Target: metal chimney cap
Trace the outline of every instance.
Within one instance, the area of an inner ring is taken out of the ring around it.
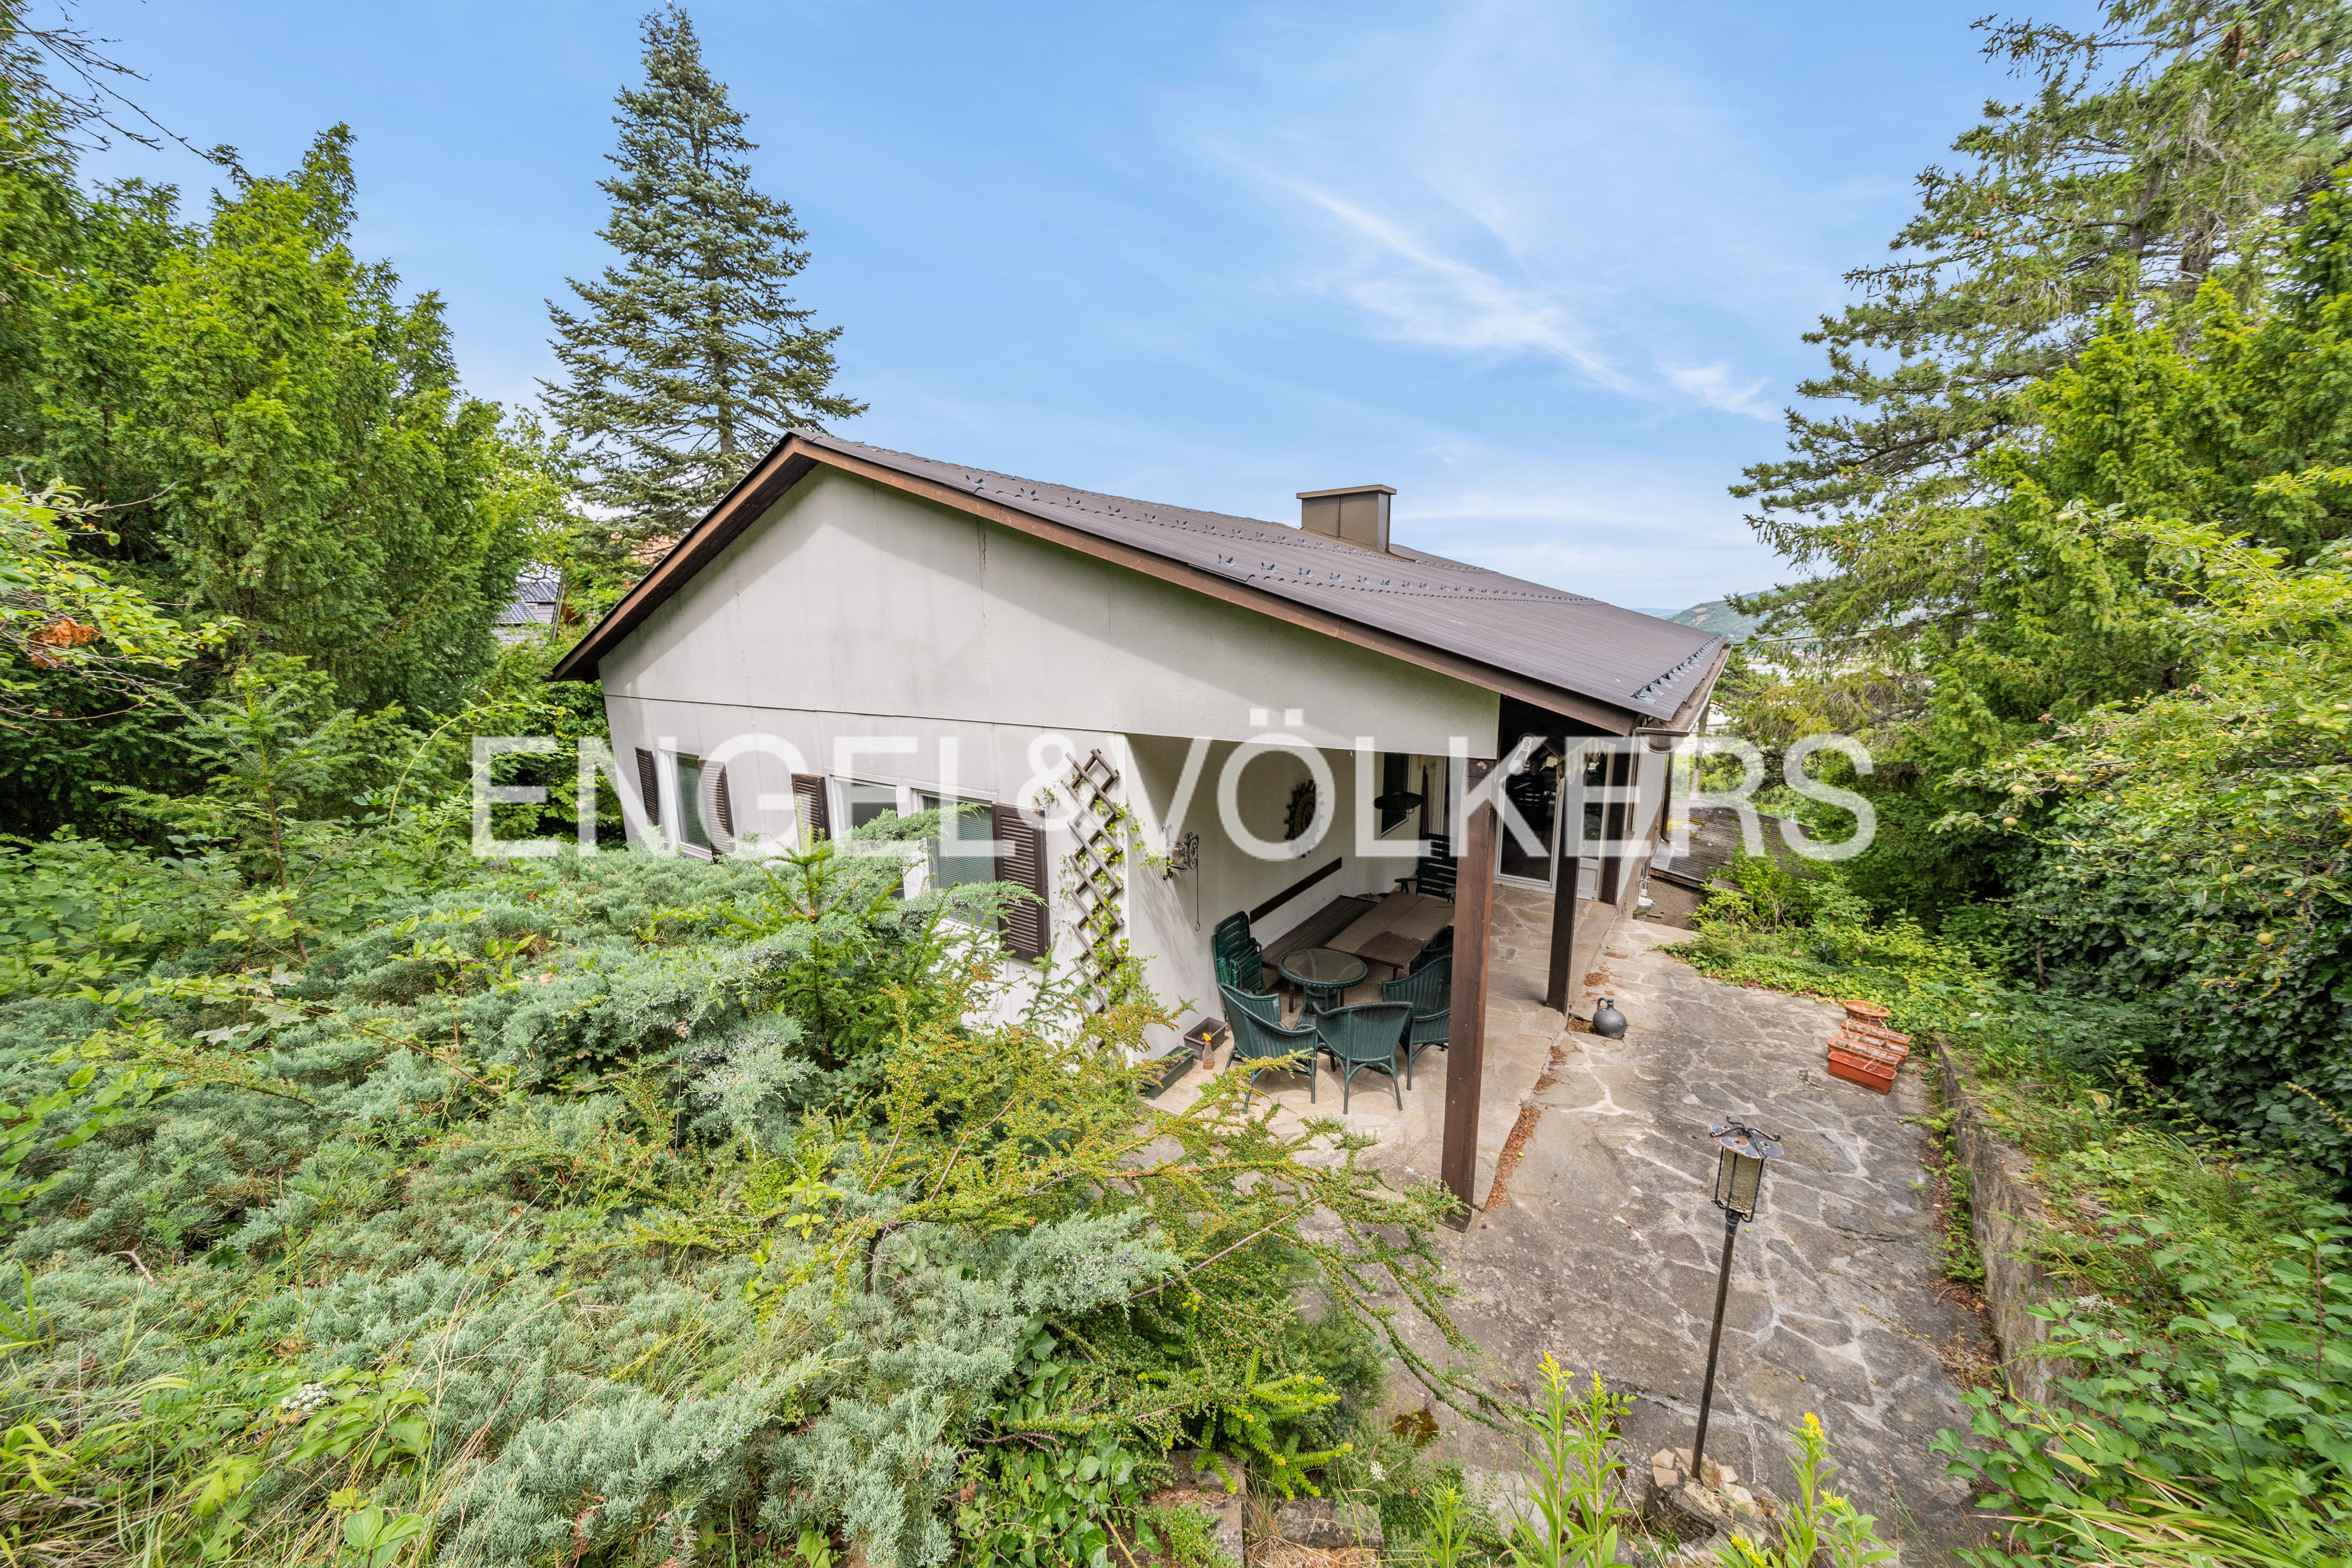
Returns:
[[[1307,500],[1378,492],[1392,495],[1399,493],[1394,487],[1374,484],[1368,484],[1295,493],[1295,499]]]

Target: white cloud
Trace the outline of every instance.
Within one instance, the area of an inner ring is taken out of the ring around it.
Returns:
[[[1708,405],[1727,412],[1745,415],[1769,422],[1776,420],[1778,412],[1769,403],[1759,400],[1769,382],[1761,375],[1741,384],[1735,384],[1735,373],[1729,365],[1720,363],[1696,367],[1660,366],[1662,372],[1673,386]]]
[[[1552,355],[1574,366],[1597,384],[1621,391],[1633,391],[1633,384],[1593,347],[1591,331],[1569,306],[1534,289],[1512,285],[1482,268],[1436,249],[1395,221],[1305,183],[1284,182],[1367,244],[1343,287],[1348,297],[1410,340],[1474,353],[1536,353]]]
[[[1504,0],[1433,10],[1370,7],[1363,25],[1335,31],[1319,5],[1276,0],[1232,41],[1233,73],[1179,104],[1180,137],[1259,202],[1285,289],[1346,303],[1367,332],[1480,358],[1548,358],[1594,388],[1664,410],[1706,409],[1770,421],[1767,375],[1711,361],[1761,328],[1777,343],[1818,300],[1822,279],[1796,213],[1717,84],[1686,73],[1647,28],[1601,6]]]

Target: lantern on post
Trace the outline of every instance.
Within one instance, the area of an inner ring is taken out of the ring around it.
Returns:
[[[1691,1479],[1704,1486],[1703,1460],[1734,1246],[1739,1224],[1753,1219],[1758,1207],[1766,1164],[1781,1154],[1777,1137],[1736,1121],[1709,1127],[1719,1151],[1713,1201],[1725,1215],[1725,1231],[1717,1292],[1696,1432],[1692,1451]]]

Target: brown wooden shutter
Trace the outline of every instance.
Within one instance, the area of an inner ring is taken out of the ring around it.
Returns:
[[[830,837],[829,815],[824,780],[819,776],[794,773],[791,777],[799,814],[808,839],[811,843]]]
[[[722,765],[717,768],[713,795],[717,822],[723,834],[731,838],[734,829],[727,771]]]
[[[1023,900],[1009,906],[1001,917],[1005,945],[1017,958],[1036,959],[1045,955],[1051,941],[1046,900],[1048,891],[1044,833],[1026,820],[1015,806],[998,803],[992,806],[992,836],[1004,847],[996,858],[996,879],[1021,887],[1037,896],[1035,901]]]
[[[644,748],[635,748],[635,759],[645,820],[651,826],[660,826],[659,774],[655,753]]]

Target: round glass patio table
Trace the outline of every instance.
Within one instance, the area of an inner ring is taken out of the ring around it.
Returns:
[[[1279,963],[1279,973],[1301,986],[1308,1009],[1319,1013],[1336,1005],[1346,989],[1365,980],[1370,973],[1366,962],[1354,955],[1331,948],[1311,948],[1287,954]]]

